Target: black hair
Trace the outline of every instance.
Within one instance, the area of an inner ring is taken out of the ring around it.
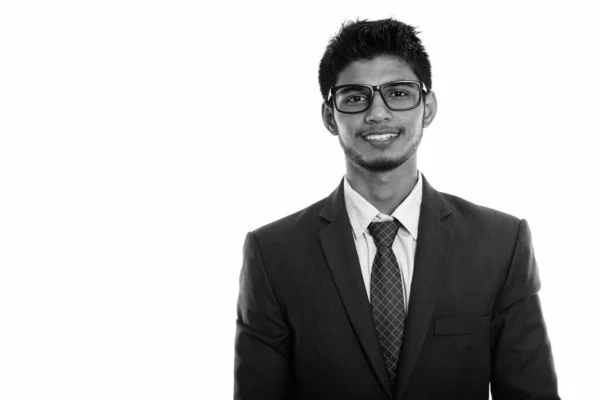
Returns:
[[[419,80],[423,82],[427,90],[431,90],[431,66],[428,55],[417,35],[418,33],[414,27],[396,20],[389,18],[375,21],[359,20],[343,23],[339,33],[331,39],[320,62],[318,75],[321,94],[325,102],[331,88],[335,86],[340,72],[352,62],[362,60],[371,60],[379,56],[387,56],[396,57],[407,63]]]

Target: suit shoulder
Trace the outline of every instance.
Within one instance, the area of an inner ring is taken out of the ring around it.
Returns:
[[[257,236],[269,240],[270,238],[287,237],[296,233],[314,229],[315,225],[315,221],[320,219],[318,215],[322,208],[326,198],[320,200],[303,209],[253,230],[253,233]]]
[[[452,208],[453,212],[476,226],[480,226],[488,229],[495,228],[502,229],[502,228],[514,231],[518,230],[521,219],[508,213],[480,205],[464,199],[455,195],[440,192],[440,194]]]

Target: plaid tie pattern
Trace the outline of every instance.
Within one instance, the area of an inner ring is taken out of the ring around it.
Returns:
[[[368,228],[374,239],[377,249],[371,273],[371,282],[370,286],[371,296],[371,306],[374,323],[379,341],[381,350],[392,384],[396,382],[399,356],[403,341],[406,316],[401,272],[396,258],[392,250],[392,245],[401,224],[397,219],[391,221],[371,223]]]

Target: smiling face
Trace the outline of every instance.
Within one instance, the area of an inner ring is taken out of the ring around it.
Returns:
[[[351,166],[373,172],[381,172],[393,170],[408,162],[416,162],[414,155],[420,143],[424,128],[432,122],[436,111],[435,94],[431,92],[423,96],[420,104],[411,110],[401,111],[394,111],[386,106],[380,92],[375,92],[371,106],[366,110],[356,114],[341,113],[331,105],[324,102],[322,110],[324,124],[331,133],[338,136],[341,145]],[[370,60],[355,61],[348,65],[339,75],[336,86],[350,84],[381,85],[400,80],[418,81],[417,77],[409,66],[400,59],[387,56],[380,56]],[[360,100],[354,97],[354,101]]]

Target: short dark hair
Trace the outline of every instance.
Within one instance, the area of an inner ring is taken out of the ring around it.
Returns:
[[[341,71],[352,62],[362,60],[371,60],[379,56],[390,56],[399,58],[408,64],[420,81],[424,83],[427,90],[431,90],[431,66],[428,55],[417,35],[418,33],[414,27],[396,20],[390,18],[377,21],[359,20],[343,23],[339,33],[331,39],[320,62],[319,71],[319,85],[324,101],[327,101],[329,90],[334,87]]]

